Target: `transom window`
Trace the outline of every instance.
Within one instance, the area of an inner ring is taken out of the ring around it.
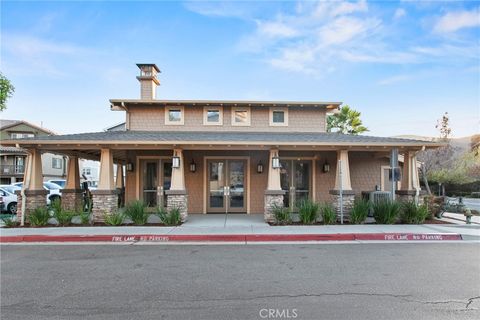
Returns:
[[[270,121],[270,126],[287,126],[288,124],[288,109],[286,108],[270,108],[270,117],[269,115]]]
[[[250,108],[246,107],[233,107],[232,110],[232,125],[235,126],[250,126],[250,122],[251,117],[250,112]]]
[[[165,107],[165,124],[168,125],[183,125],[184,123],[184,110],[183,106],[174,107],[176,106]]]
[[[221,107],[211,107],[207,106],[205,107],[204,108],[204,125],[223,125],[223,108]]]

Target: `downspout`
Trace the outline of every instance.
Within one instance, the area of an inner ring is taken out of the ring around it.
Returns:
[[[27,180],[23,181],[23,188],[21,189],[22,203],[21,218],[20,225],[24,227],[25,221],[25,212],[26,200],[25,189],[30,186],[31,169],[33,162],[33,157],[31,153],[32,152],[27,151],[29,155],[28,157],[27,168],[27,169],[25,173],[26,175],[26,179]]]

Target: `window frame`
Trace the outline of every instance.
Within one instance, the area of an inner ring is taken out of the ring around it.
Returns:
[[[185,114],[184,107],[185,106],[166,106],[165,109],[165,125],[184,125]],[[181,114],[181,118],[180,121],[170,121],[169,118],[169,112],[173,110],[180,110]]]
[[[63,163],[62,158],[52,157],[52,169],[62,169],[63,167]],[[58,163],[59,165],[58,167],[54,165],[56,164],[54,163]]]
[[[270,107],[269,114],[269,125],[271,126],[278,127],[283,127],[288,126],[288,108],[286,107]],[[274,112],[283,112],[284,114],[284,122],[280,123],[276,122],[273,121],[273,116]]]
[[[203,111],[203,125],[208,126],[219,126],[223,125],[223,107],[221,106],[204,106]],[[217,122],[209,122],[208,119],[208,111],[212,111],[210,110],[218,110],[219,114],[219,121]]]
[[[231,125],[234,126],[251,126],[251,108],[249,107],[243,107],[235,106],[237,107],[232,107],[231,112]],[[247,113],[247,120],[245,123],[241,123],[235,122],[235,113],[238,111],[246,111]]]

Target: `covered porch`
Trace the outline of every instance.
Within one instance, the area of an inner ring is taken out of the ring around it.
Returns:
[[[141,200],[153,209],[162,206],[168,209],[179,207],[183,221],[187,221],[189,214],[211,214],[218,213],[241,214],[263,214],[265,221],[273,221],[272,207],[277,206],[286,206],[294,210],[296,202],[307,199],[319,202],[330,202],[347,215],[355,197],[367,192],[378,190],[389,191],[395,188],[397,197],[411,199],[420,189],[415,155],[419,150],[434,144],[412,140],[326,134],[216,133],[197,132],[181,133],[154,132],[131,132],[127,131],[45,137],[37,140],[29,139],[14,142],[28,150],[24,189],[20,196],[25,198],[18,206],[27,213],[44,200],[41,169],[41,152],[54,152],[69,156],[67,183],[63,191],[62,205],[67,208],[78,208],[82,200],[80,184],[78,158],[100,161],[100,176],[97,190],[92,191],[93,206],[92,211],[94,221],[102,221],[105,214],[115,212],[122,203],[118,198],[123,193],[125,202]],[[394,185],[389,181],[391,150],[397,150],[404,157],[401,182]],[[117,168],[115,176],[114,171],[115,163]]]

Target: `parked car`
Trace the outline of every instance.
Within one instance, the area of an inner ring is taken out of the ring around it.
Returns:
[[[50,191],[47,195],[47,205],[50,205],[52,201],[59,200],[61,200],[61,187],[58,185],[54,183],[48,182],[43,182],[43,186],[45,190]],[[23,182],[17,182],[19,183],[14,183],[13,186],[18,186],[16,187],[22,188],[23,186]]]
[[[64,189],[66,184],[66,180],[62,179],[57,179],[55,180],[48,180],[49,183],[53,183],[58,185],[62,188],[60,189]]]
[[[6,211],[11,214],[16,214],[17,210],[17,196],[15,193],[16,190],[20,190],[20,188],[10,185],[0,185],[0,196],[4,205],[1,209],[2,211]]]

